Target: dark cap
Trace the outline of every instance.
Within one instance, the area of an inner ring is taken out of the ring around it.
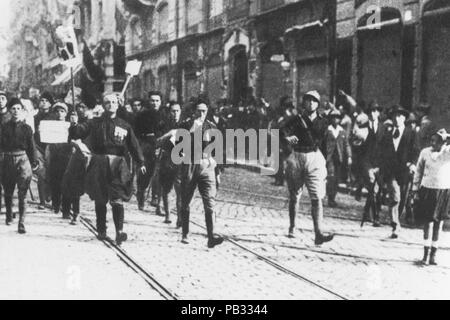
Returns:
[[[381,112],[383,108],[379,105],[377,101],[371,101],[368,108],[369,112],[374,111],[379,111]]]
[[[21,105],[24,110],[24,106],[22,102],[19,98],[15,97],[11,99],[10,99],[8,103],[7,108],[9,109],[15,105]]]
[[[389,113],[390,117],[392,117],[398,114],[400,114],[406,117],[406,119],[408,119],[410,115],[410,112],[402,107],[403,106],[396,105],[391,108]]]
[[[332,111],[331,111],[329,115],[327,116],[331,119],[332,118],[340,118],[338,119],[342,118],[342,115],[340,111],[336,109]]]
[[[48,100],[51,105],[55,104],[54,103],[54,99],[51,93],[47,92],[43,92],[40,97],[40,99],[44,99]]]

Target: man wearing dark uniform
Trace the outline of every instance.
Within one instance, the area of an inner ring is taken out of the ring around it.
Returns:
[[[5,192],[6,218],[6,224],[11,225],[13,219],[12,206],[13,195],[16,185],[18,189],[19,218],[18,231],[21,234],[25,234],[26,195],[29,189],[32,178],[33,171],[37,170],[39,166],[37,158],[37,153],[34,141],[32,128],[22,120],[24,111],[24,107],[19,99],[15,98],[9,102],[9,110],[13,119],[2,126],[1,139],[1,149],[4,153],[3,168],[3,175],[2,184]]]
[[[189,131],[191,142],[191,158],[188,163],[181,164],[181,185],[182,201],[181,210],[182,226],[182,243],[189,244],[188,238],[190,219],[190,205],[197,187],[203,200],[208,240],[208,247],[212,248],[223,243],[224,239],[220,237],[215,237],[213,231],[213,220],[216,192],[216,162],[211,154],[204,154],[205,149],[212,141],[207,137],[211,135],[213,130],[217,130],[214,124],[206,119],[208,114],[208,106],[200,100],[197,104],[196,119],[188,119],[181,124],[179,128]],[[195,141],[196,134],[202,138],[200,146],[196,146]],[[203,154],[194,154],[200,150]],[[201,161],[194,161],[197,157]]]
[[[156,171],[157,163],[157,153],[156,141],[160,134],[162,123],[162,118],[159,109],[161,105],[161,95],[158,93],[150,93],[150,108],[139,113],[136,118],[135,129],[136,136],[139,140],[140,144],[142,148],[145,160],[146,174],[139,173],[137,180],[138,188],[137,197],[139,210],[143,211],[145,208],[145,202],[146,190],[149,188]],[[157,194],[158,193],[155,189],[155,185],[153,185],[152,192],[153,194],[152,205],[156,206]]]
[[[39,209],[45,209],[46,203],[51,193],[49,184],[47,180],[47,173],[48,165],[45,156],[45,152],[47,145],[41,142],[40,135],[40,127],[41,121],[53,120],[53,116],[51,112],[51,108],[54,104],[54,100],[51,94],[47,92],[45,92],[40,96],[39,111],[35,118],[35,134],[34,134],[38,157],[40,164],[40,168],[36,173],[38,181],[38,190],[40,201]]]
[[[85,183],[86,192],[95,203],[95,207],[97,219],[97,229],[100,241],[107,239],[106,226],[107,203],[112,204],[113,218],[116,230],[116,241],[118,245],[127,240],[127,234],[123,232],[124,216],[124,210],[123,201],[128,202],[132,195],[132,183],[131,174],[125,158],[128,151],[138,165],[142,174],[146,173],[142,151],[131,127],[128,123],[117,117],[117,111],[119,107],[118,97],[114,94],[105,94],[103,101],[105,112],[101,118],[94,119],[84,124],[78,124],[76,115],[71,116],[72,125],[70,129],[70,136],[74,139],[85,139],[90,136],[92,156],[87,170]]]
[[[72,145],[67,141],[66,143],[52,144],[48,146],[48,159],[49,167],[47,171],[48,176],[48,180],[50,183],[52,198],[52,204],[55,214],[58,214],[62,210],[63,219],[70,219],[70,210],[73,208],[74,216],[78,216],[80,211],[80,197],[68,197],[63,191],[62,184],[64,175],[68,166],[72,153]],[[68,110],[68,106],[63,103],[56,103],[53,108],[54,115],[57,121],[66,121]]]
[[[168,197],[172,189],[175,188],[176,196],[176,205],[178,218],[177,221],[177,228],[181,228],[181,190],[180,171],[180,167],[172,162],[172,152],[175,144],[175,140],[170,140],[170,132],[180,126],[181,108],[180,104],[173,102],[169,106],[170,117],[166,122],[163,132],[168,134],[169,138],[161,137],[158,141],[158,145],[161,145],[161,156],[159,178],[162,191],[162,195],[158,201],[158,208],[160,207],[161,197],[163,202],[165,214],[165,223],[170,224],[170,210]]]
[[[326,179],[327,175],[326,162],[324,156],[325,142],[325,138],[328,126],[327,120],[318,114],[317,110],[320,102],[320,94],[316,91],[311,91],[306,94],[303,99],[304,110],[299,110],[299,115],[290,120],[282,130],[281,133],[286,142],[292,147],[293,151],[286,161],[286,172],[289,192],[290,196],[289,207],[290,220],[289,237],[293,238],[295,230],[295,220],[298,207],[304,185],[307,187],[311,200],[315,234],[315,244],[319,245],[333,240],[334,236],[330,235],[325,236],[322,232],[323,208],[323,200],[326,194]]]

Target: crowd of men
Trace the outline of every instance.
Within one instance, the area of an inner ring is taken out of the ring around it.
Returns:
[[[200,163],[177,165],[173,164],[172,151],[177,143],[175,129],[187,129],[193,136],[198,129],[203,133],[213,129],[224,130],[228,128],[257,129],[281,129],[281,166],[275,177],[275,184],[282,186],[286,180],[290,197],[289,214],[290,218],[289,237],[295,237],[295,218],[304,185],[308,189],[312,205],[312,213],[317,245],[332,241],[334,236],[325,234],[322,229],[323,201],[327,195],[329,207],[337,207],[336,197],[340,183],[351,181],[356,189],[355,197],[359,200],[364,187],[368,192],[362,223],[370,220],[376,228],[381,225],[379,215],[382,203],[388,205],[392,222],[392,238],[398,238],[401,229],[400,216],[404,210],[410,210],[409,195],[419,151],[428,146],[435,130],[429,118],[430,106],[422,104],[411,113],[400,106],[383,107],[373,100],[367,107],[340,90],[337,107],[323,99],[316,90],[305,94],[297,108],[289,97],[283,97],[275,109],[264,100],[248,99],[248,104],[232,107],[224,99],[212,104],[204,94],[184,105],[174,101],[164,104],[161,92],[150,92],[147,99],[134,99],[126,103],[118,95],[111,93],[104,95],[102,103],[93,110],[80,103],[74,106],[53,99],[51,94],[45,93],[40,96],[38,109],[33,112],[34,125],[30,126],[24,119],[25,106],[22,100],[15,98],[8,99],[6,93],[0,92],[1,151],[2,155],[1,175],[6,209],[6,224],[10,226],[15,218],[12,211],[12,196],[16,185],[19,192],[19,233],[25,233],[26,196],[34,173],[38,184],[40,209],[51,208],[76,225],[80,211],[80,197],[86,192],[95,203],[99,239],[107,239],[106,215],[108,202],[111,206],[118,245],[128,239],[123,227],[125,214],[124,203],[136,195],[139,210],[144,211],[151,190],[151,204],[167,224],[171,224],[169,194],[174,188],[176,193],[177,227],[182,229],[182,242],[188,244],[190,205],[197,188],[203,200],[209,248],[221,245],[223,239],[214,235],[213,218],[215,197],[223,167],[218,165],[212,155],[204,154]],[[69,138],[66,143],[50,144],[41,141],[41,124],[43,120],[70,121]],[[211,142],[204,138],[203,149]]]

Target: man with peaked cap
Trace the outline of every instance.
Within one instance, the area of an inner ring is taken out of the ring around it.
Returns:
[[[41,121],[53,120],[53,115],[51,112],[51,108],[54,103],[54,99],[52,95],[48,92],[44,92],[40,98],[39,107],[39,111],[35,117],[35,132],[34,136],[35,140],[40,167],[36,173],[38,181],[38,188],[39,198],[40,202],[39,209],[45,209],[46,204],[47,200],[50,200],[50,193],[51,193],[49,184],[47,180],[47,175],[46,171],[48,167],[45,156],[45,152],[47,144],[41,142],[40,135],[40,127]]]
[[[391,238],[396,240],[401,229],[400,218],[405,202],[407,187],[410,181],[410,177],[414,172],[418,154],[416,146],[415,135],[411,128],[407,127],[405,124],[409,116],[409,112],[400,106],[396,105],[390,110],[390,117],[393,121],[395,126],[392,133],[386,132],[382,138],[377,149],[377,166],[384,181],[387,185],[387,189],[390,199],[389,210],[391,217],[392,233]]]
[[[7,211],[6,218],[6,225],[10,226],[13,220],[12,205],[14,191],[17,185],[18,191],[19,221],[18,228],[19,234],[25,234],[26,195],[30,186],[33,171],[37,170],[39,166],[36,153],[36,149],[33,137],[33,132],[31,127],[22,121],[24,107],[19,99],[15,98],[10,100],[8,105],[12,118],[11,120],[2,126],[2,131],[0,145],[3,152],[3,172],[2,183],[5,194],[5,203]]]
[[[299,110],[299,114],[293,118],[282,128],[281,133],[282,138],[292,147],[293,151],[286,161],[286,173],[290,197],[289,204],[290,224],[289,233],[289,237],[295,238],[295,220],[303,188],[306,184],[311,199],[313,220],[315,233],[315,244],[320,245],[333,240],[334,235],[325,235],[322,230],[323,212],[323,200],[326,194],[326,179],[327,175],[326,162],[324,157],[325,141],[328,125],[327,120],[318,114],[318,110],[321,98],[317,91],[310,91],[303,96],[303,108]]]
[[[80,198],[73,196],[69,197],[67,193],[63,193],[62,182],[72,154],[72,145],[67,141],[64,143],[52,144],[48,146],[48,162],[49,166],[47,171],[48,179],[50,185],[52,200],[52,204],[55,214],[58,214],[61,209],[62,213],[63,219],[70,219],[70,210],[73,209],[74,216],[77,217],[80,211]],[[64,103],[56,103],[53,107],[53,111],[56,121],[61,121],[65,122],[69,111],[68,106]]]

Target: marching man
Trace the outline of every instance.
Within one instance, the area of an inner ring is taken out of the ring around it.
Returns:
[[[33,137],[33,132],[31,127],[22,121],[23,117],[24,107],[19,99],[15,98],[9,102],[9,108],[12,118],[9,122],[2,126],[1,145],[1,149],[4,153],[3,170],[3,176],[2,183],[5,195],[5,204],[7,212],[6,219],[6,225],[11,225],[13,220],[12,205],[13,195],[16,185],[18,189],[19,217],[18,231],[21,235],[26,233],[25,225],[26,203],[26,197],[32,178],[33,171],[35,171],[40,167],[37,158],[37,152]]]
[[[324,235],[322,231],[323,211],[323,200],[326,194],[326,181],[327,173],[326,162],[323,151],[325,139],[328,127],[327,120],[317,113],[321,98],[317,90],[306,93],[303,99],[303,110],[299,110],[299,114],[288,122],[281,132],[287,143],[292,147],[293,151],[287,160],[286,171],[289,192],[290,196],[289,205],[290,224],[289,233],[290,238],[295,238],[295,220],[297,211],[303,188],[306,184],[311,199],[313,220],[315,233],[315,244],[320,245],[333,240],[334,235]]]
[[[111,93],[104,95],[103,104],[105,111],[101,118],[91,120],[84,124],[78,124],[78,118],[75,114],[71,116],[71,123],[70,136],[74,139],[85,139],[90,136],[91,142],[92,159],[88,167],[85,184],[87,193],[95,203],[98,237],[101,241],[107,239],[106,217],[107,211],[107,203],[111,203],[116,233],[116,242],[119,246],[128,239],[127,234],[123,232],[124,216],[124,209],[123,202],[130,201],[132,194],[132,180],[130,171],[125,158],[128,150],[143,174],[147,174],[144,165],[144,159],[141,148],[130,125],[123,120],[117,117],[119,102],[117,95]]]
[[[216,194],[216,182],[217,184],[216,169],[217,163],[213,157],[213,154],[203,153],[211,142],[211,134],[217,129],[215,125],[207,119],[209,108],[206,103],[199,99],[196,103],[196,111],[195,118],[186,120],[179,125],[179,128],[189,131],[191,138],[191,159],[188,159],[188,163],[183,162],[181,166],[181,208],[182,244],[189,244],[190,205],[194,197],[195,192],[197,188],[202,198],[204,207],[208,241],[207,246],[211,249],[223,243],[224,239],[214,235],[214,224],[213,219]],[[176,130],[173,130],[159,139],[162,141],[172,138],[179,141],[179,137],[177,137]],[[195,140],[195,136],[200,133],[201,144],[197,145],[198,141]],[[193,158],[200,157],[197,163]]]

